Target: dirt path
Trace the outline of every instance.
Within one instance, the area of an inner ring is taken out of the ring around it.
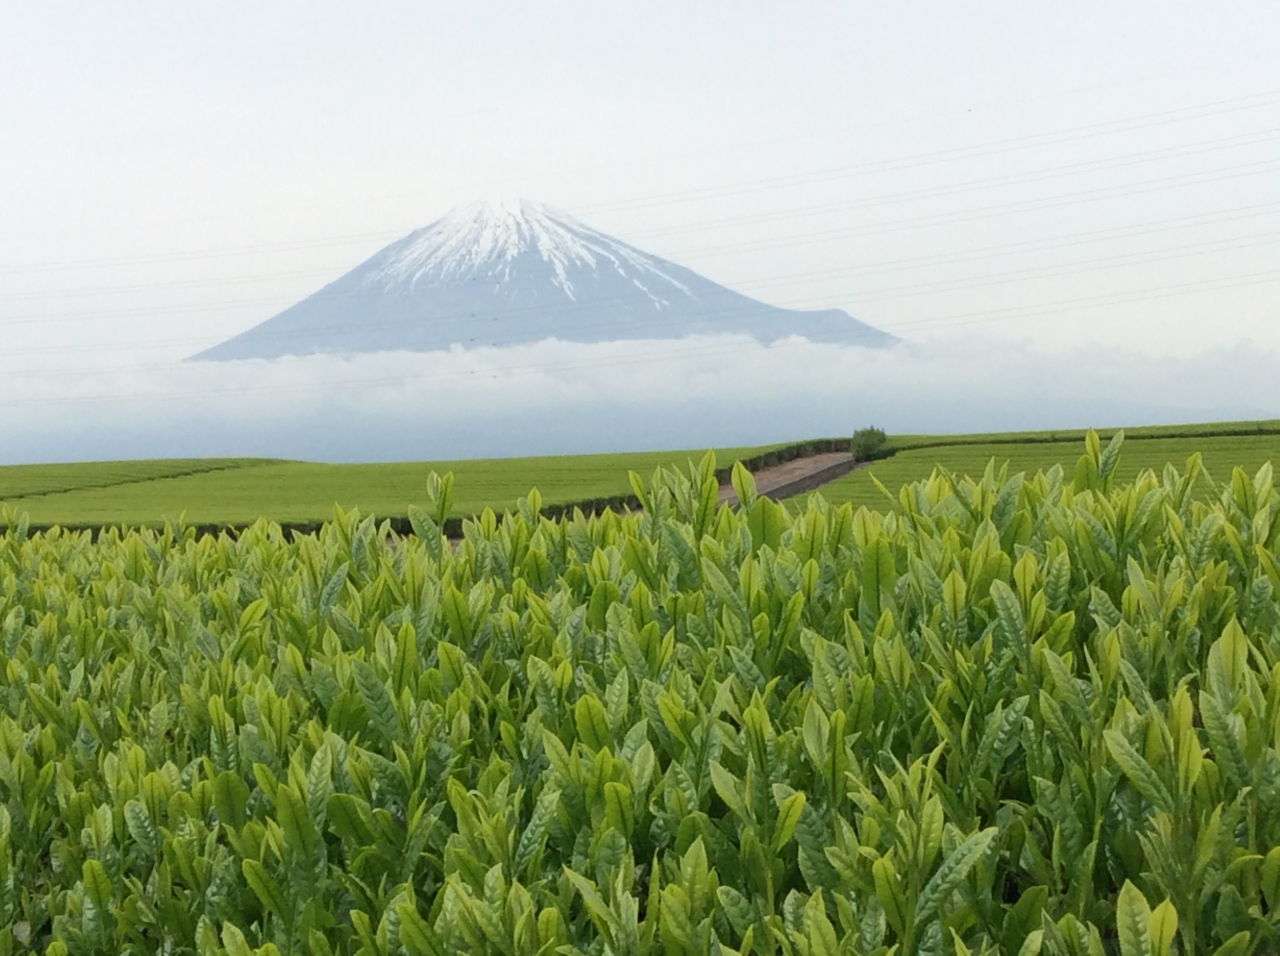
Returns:
[[[754,473],[758,494],[779,500],[812,490],[852,471],[858,465],[847,451],[819,454],[795,459]],[[737,496],[730,483],[720,486],[719,503],[737,504]]]

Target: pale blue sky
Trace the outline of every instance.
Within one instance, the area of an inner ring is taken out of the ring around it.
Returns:
[[[910,3],[326,3],[11,3],[0,19],[0,365],[65,377],[97,368],[130,375],[194,352],[265,319],[449,207],[489,194],[526,196],[567,210],[589,224],[763,300],[791,307],[836,307],[924,345],[960,336],[1048,349],[1080,344],[1184,356],[1245,340],[1280,347],[1280,81],[1272,45],[1280,32],[1280,4],[1269,2]]]

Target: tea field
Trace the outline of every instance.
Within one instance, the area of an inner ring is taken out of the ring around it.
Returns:
[[[701,459],[702,450],[640,453],[453,461],[339,465],[262,459],[209,459],[16,466],[0,466],[0,504],[27,515],[35,526],[157,525],[180,516],[193,525],[247,525],[262,516],[287,524],[317,524],[332,515],[335,506],[377,515],[403,517],[418,498],[427,472],[453,472],[457,478],[454,517],[477,515],[487,506],[501,513],[532,487],[538,488],[547,506],[630,495],[629,470],[648,477],[656,467]],[[828,501],[884,508],[890,504],[872,481],[873,475],[896,495],[902,484],[928,477],[936,464],[959,473],[980,474],[990,459],[1009,462],[1012,471],[1032,471],[1058,464],[1073,469],[1084,431],[946,436],[890,436],[895,454],[821,488]],[[1130,429],[1122,477],[1131,478],[1147,467],[1159,470],[1168,462],[1181,467],[1192,452],[1201,452],[1206,476],[1222,481],[1236,464],[1253,474],[1264,461],[1280,459],[1280,421]],[[786,446],[716,449],[723,466]],[[1198,484],[1197,493],[1208,494],[1213,485],[1206,477]]]
[[[1016,436],[977,436],[939,445],[947,439],[905,437],[892,440],[897,451],[892,457],[877,461],[821,488],[822,495],[832,502],[887,508],[889,501],[876,486],[872,476],[895,495],[902,485],[928,476],[936,464],[959,474],[981,474],[990,460],[1008,464],[1011,472],[1046,470],[1057,463],[1070,471],[1078,458],[1081,436],[1052,441],[1045,435],[1032,433],[1019,442]],[[1274,433],[1188,434],[1168,438],[1163,434],[1173,429],[1126,429],[1126,451],[1118,477],[1129,481],[1148,468],[1160,471],[1168,462],[1182,467],[1191,453],[1199,453],[1203,460],[1203,475],[1197,491],[1208,495],[1215,483],[1228,480],[1234,466],[1241,466],[1251,475],[1267,461],[1280,462],[1280,429],[1275,422],[1264,424]]]
[[[27,514],[35,525],[157,524],[184,515],[187,523],[200,525],[249,524],[262,516],[288,523],[320,522],[332,515],[335,505],[379,515],[406,515],[409,505],[419,501],[428,471],[452,472],[457,480],[453,511],[457,515],[477,514],[489,505],[501,511],[536,486],[547,505],[629,494],[628,470],[650,474],[655,468],[699,459],[704,452],[667,452],[606,455],[560,456],[423,463],[334,464],[250,459],[132,462],[0,467],[0,503]],[[774,447],[720,449],[717,454],[727,462],[760,454]]]
[[[439,532],[449,508],[449,479],[423,479],[410,536],[344,512],[312,534],[287,535],[265,520],[234,536],[164,529],[35,532],[14,523],[0,539],[0,953],[244,956],[605,956],[916,956],[1146,956],[1275,953],[1280,933],[1280,510],[1270,467],[1225,473],[1217,495],[1201,494],[1200,459],[1126,480],[1132,447],[1087,436],[1067,469],[916,480],[887,514],[814,499],[791,510],[757,495],[745,469],[733,473],[740,507],[718,506],[713,456],[686,472],[664,469],[639,489],[643,512],[548,519],[536,491],[519,499],[506,519],[466,521],[455,548]]]
[[[133,485],[197,475],[235,470],[274,463],[269,459],[202,458],[198,459],[163,459],[128,461],[4,466],[0,468],[0,501],[10,502],[20,498],[32,498],[76,492],[97,491],[124,485]]]

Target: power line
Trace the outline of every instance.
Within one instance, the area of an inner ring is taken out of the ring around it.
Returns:
[[[1252,286],[1280,281],[1280,270],[1270,270],[1133,291],[1067,299],[1031,306],[1019,306],[995,310],[979,310],[894,326],[893,331],[932,329],[1054,314],[1079,308],[1152,301],[1204,292]],[[496,366],[494,373],[562,370],[636,364],[655,359],[705,354],[728,354],[767,347],[756,341],[740,345],[674,346],[655,352],[631,354],[623,361],[594,358],[580,363],[529,363],[511,366]],[[46,399],[3,399],[0,404],[56,404],[68,401],[95,400],[129,401],[197,394],[234,393],[282,390],[312,390],[310,386],[270,386],[248,389],[239,386],[223,390],[202,388],[192,392],[153,392],[140,396],[70,396]],[[9,378],[48,378],[69,375],[81,376],[106,372],[139,372],[174,371],[174,363],[159,363],[149,366],[127,366],[105,369],[52,370],[48,372],[10,373]],[[390,378],[364,379],[338,382],[327,381],[314,387],[322,391],[423,381],[422,376],[402,376]],[[464,371],[432,371],[430,378],[475,377],[475,369]],[[824,345],[804,340],[790,344],[780,340],[766,348],[796,347],[805,344]],[[586,347],[605,343],[564,343]],[[293,356],[297,361],[320,356]],[[623,341],[645,341],[653,338],[647,337]],[[675,344],[681,339],[667,339]]]
[[[1104,187],[1061,194],[1034,200],[1025,200],[969,209],[958,213],[939,213],[911,219],[882,221],[851,228],[841,228],[812,233],[787,240],[757,240],[696,251],[701,256],[721,255],[781,245],[804,245],[836,237],[849,238],[935,226],[958,224],[1026,212],[1037,212],[1079,203],[1143,195],[1167,189],[1227,181],[1249,176],[1262,175],[1280,170],[1280,161],[1266,160],[1224,168],[1212,175],[1186,174],[1160,179],[1148,179],[1139,187]]]
[[[1172,230],[1231,222],[1273,214],[1280,210],[1280,201],[1229,208],[1215,212],[1172,217],[1036,239],[1030,239],[979,247],[960,253],[935,254],[867,263],[857,266],[798,273],[783,273],[735,283],[734,289],[769,287],[801,279],[872,275],[980,260],[1001,253],[1022,253],[1069,247],[1086,243],[1139,237],[1156,233],[1165,234]],[[259,274],[230,278],[226,277],[129,286],[111,286],[51,293],[29,293],[0,297],[0,302],[47,298],[69,298],[95,294],[161,291],[209,286],[230,286],[290,278],[321,277],[333,275],[330,270]]]
[[[117,395],[61,396],[46,398],[0,399],[0,407],[48,405],[152,402],[156,400],[224,394],[272,394],[284,392],[309,392],[330,393],[337,389],[364,389],[374,386],[408,385],[427,381],[425,375],[400,376],[251,387],[201,388],[190,390],[155,391],[139,395]],[[500,374],[559,371],[621,367],[677,357],[718,356],[764,349],[768,351],[809,346],[816,344],[801,340],[793,342],[781,341],[768,346],[755,342],[731,345],[719,344],[666,349],[650,352],[633,352],[622,358],[607,360],[596,358],[576,362],[530,363],[495,367],[487,370],[433,371],[429,379],[490,377],[497,378]],[[952,325],[966,325],[1009,318],[1009,313],[1048,314],[1086,304],[1095,306],[1127,301],[1155,300],[1200,292],[1280,281],[1280,270],[1233,277],[1215,284],[1191,283],[1130,294],[1128,299],[1112,296],[1087,297],[1048,304],[1035,311],[1019,310],[968,313],[950,317]]]
[[[877,290],[869,290],[856,296],[858,300],[875,302],[943,292],[964,291],[1003,283],[1015,278],[1034,279],[1057,278],[1127,265],[1172,261],[1208,251],[1234,251],[1273,245],[1280,241],[1280,232],[1269,232],[1241,238],[1256,241],[1226,240],[1203,242],[1156,251],[1169,254],[1135,253],[1096,258],[1073,264],[1072,268],[1038,267],[991,273],[950,282],[943,280],[931,283],[906,285]]]
[[[1187,147],[1170,147],[1124,155],[1120,157],[1071,163],[1023,174],[999,176],[881,195],[866,199],[824,204],[765,214],[720,219],[685,227],[643,230],[631,234],[632,238],[677,234],[682,235],[747,224],[759,224],[875,207],[1001,187],[1027,184],[1091,171],[1112,170],[1159,160],[1173,159],[1274,141],[1280,133],[1280,127],[1261,132],[1204,141]],[[58,292],[33,292],[0,296],[0,301],[68,297],[194,287],[211,284],[237,284],[288,278],[321,277],[332,274],[330,270],[314,269],[251,275],[228,280],[224,278],[185,280],[124,286],[107,286]],[[300,248],[343,244],[343,240],[330,238],[310,242]],[[284,243],[249,248],[259,251],[293,248],[293,244]],[[363,234],[352,238],[361,240],[382,234]],[[220,258],[231,254],[225,250],[210,256]],[[0,267],[0,272],[15,273],[15,268]],[[172,261],[187,261],[193,256],[185,256]],[[122,259],[112,261],[122,264],[133,263]]]
[[[914,168],[921,165],[989,156],[1018,149],[1076,141],[1083,138],[1127,132],[1280,104],[1280,89],[1193,106],[1139,115],[1134,117],[963,147],[916,154],[891,159],[831,168],[810,173],[749,181],[701,190],[665,194],[619,203],[580,206],[567,210],[575,214],[596,211],[612,211],[674,204],[696,198],[721,197],[785,186],[811,184],[854,175]],[[388,236],[387,231],[300,241],[181,253],[72,260],[50,263],[13,264],[0,267],[0,273],[55,270],[73,267],[150,262],[169,262],[295,248],[306,248],[312,245],[349,242]],[[649,231],[648,235],[664,233]]]
[[[1010,202],[953,213],[934,214],[910,219],[889,220],[857,227],[828,230],[783,240],[755,240],[701,251],[702,256],[718,255],[764,248],[776,248],[809,244],[831,238],[876,235],[925,227],[950,225],[1089,202],[1140,195],[1167,189],[1219,182],[1280,171],[1280,161],[1259,161],[1225,168],[1212,175],[1190,174],[1147,180],[1138,187],[1106,187],[1065,193],[1034,200]],[[6,324],[43,324],[56,321],[165,314],[175,311],[172,306],[145,309],[93,310],[8,319]],[[230,308],[276,304],[279,298],[228,300],[200,305],[183,306],[180,310],[187,313],[214,311]],[[306,298],[314,300],[348,298],[357,293],[317,292]]]
[[[856,295],[859,302],[878,302],[916,296],[982,288],[1020,277],[1030,279],[1058,278],[1127,265],[1171,261],[1207,251],[1231,251],[1273,245],[1280,240],[1280,232],[1263,232],[1248,236],[1197,242],[1141,252],[1099,257],[1072,263],[1067,267],[1035,267],[991,273],[954,280],[866,290]],[[113,346],[87,346],[81,349],[52,346],[36,349],[9,349],[9,355],[48,353],[65,354],[129,350],[144,346],[197,346],[205,340],[187,337],[129,343]],[[567,321],[573,317],[567,315],[561,327],[566,331],[578,333],[621,328],[621,323],[614,319],[589,324]],[[561,310],[558,306],[546,305],[517,310],[503,318],[536,317]],[[81,373],[78,369],[64,369],[49,373],[32,370],[15,371],[11,376],[72,375]],[[378,331],[398,327],[398,322],[366,322],[361,325],[364,331]],[[263,330],[257,333],[262,338],[288,338],[298,334],[291,330]],[[703,314],[752,317],[740,308],[711,309]],[[799,274],[789,279],[772,281],[772,285],[804,282],[812,274]],[[330,325],[310,325],[307,332],[333,332],[343,327]],[[664,324],[661,314],[642,320],[650,327]],[[142,370],[149,366],[112,366],[113,371]],[[574,306],[591,306],[593,302],[579,300]],[[667,324],[683,321],[680,316],[672,316]],[[451,321],[448,315],[434,317],[440,321]],[[734,290],[725,290],[727,295],[736,296]],[[850,270],[848,274],[857,274],[860,270]]]
[[[1139,124],[1116,121],[791,176],[758,180],[619,203],[582,207],[578,210],[621,210],[675,204],[750,192],[827,182],[837,178],[980,158],[1007,152],[1112,135],[1271,106],[1280,100],[1280,90],[1144,116]],[[865,224],[771,241],[755,240],[696,251],[703,256],[807,244],[830,239],[950,225],[1002,216],[1261,175],[1280,169],[1274,161],[1267,160],[1147,180],[1136,186],[1108,186],[954,212]],[[1058,177],[1151,163],[1271,142],[1279,130],[1270,130],[1038,170],[795,210],[718,220],[688,229],[648,230],[639,236],[692,232],[871,208],[978,190],[1040,182]],[[840,270],[788,274],[739,284],[743,287],[795,284],[818,276],[854,277],[972,260],[1001,251],[1029,251],[1077,245],[1096,237],[1129,238],[1179,222],[1197,226],[1267,215],[1278,203],[1227,210],[1239,216],[1210,213],[990,247],[950,256],[924,256]],[[979,288],[1010,278],[1043,279],[1108,268],[1182,258],[1198,250],[1233,251],[1272,243],[1275,233],[1256,233],[1246,236],[1091,259],[1061,267],[1046,266],[972,276],[950,283],[945,280],[863,292],[857,301],[874,301]],[[960,313],[891,326],[894,332],[939,328],[1046,315],[1075,308],[1130,303],[1275,282],[1276,272],[1257,272],[1136,291],[1064,300],[1027,307]],[[0,274],[51,272],[71,268],[186,261],[318,248],[384,237],[386,233],[363,234],[154,256],[135,256],[0,267]],[[9,320],[14,324],[205,311],[278,301],[274,299],[215,302],[179,309],[96,311]],[[136,288],[144,291],[251,283],[324,274],[298,271],[233,279],[190,280]],[[125,288],[8,295],[0,301],[73,297],[130,291]],[[49,376],[125,371],[155,371],[171,365],[55,370]],[[551,370],[600,366],[594,359],[577,365],[527,365],[523,370]],[[666,350],[652,353],[637,352],[619,365],[682,353]],[[341,388],[390,383],[396,378],[340,384]],[[728,354],[706,345],[684,354]],[[12,377],[41,377],[41,371],[26,370]],[[38,351],[6,349],[12,355]],[[599,327],[577,324],[575,331]],[[517,365],[497,371],[522,371]],[[107,400],[132,401],[127,396]],[[528,315],[546,310],[537,306]]]
[[[1280,128],[1274,128],[1259,134],[1249,134],[1202,142],[1190,147],[1173,147],[1130,154],[1115,158],[1076,162],[1020,174],[1011,174],[880,195],[869,198],[824,204],[751,216],[726,218],[675,229],[643,230],[631,234],[636,237],[657,236],[675,233],[684,234],[747,224],[792,220],[808,216],[870,208],[904,202],[952,196],[961,193],[1028,184],[1089,172],[1119,169],[1151,162],[1185,157],[1274,141]]]
[[[721,198],[759,189],[809,184],[852,175],[907,169],[960,159],[984,158],[1014,150],[1051,145],[1128,132],[1270,106],[1280,102],[1280,89],[1193,107],[1182,108],[1040,134],[1034,134],[969,146],[915,154],[867,163],[835,167],[810,173],[748,181],[705,189],[663,194],[646,199],[575,207],[576,212],[630,210],[692,199]]]
[[[1280,281],[1280,270],[1270,270],[1211,280],[1201,280],[1169,286],[1161,286],[1129,293],[1118,293],[1063,300],[1029,308],[1024,306],[995,310],[982,310],[904,324],[895,327],[899,332],[925,328],[930,329],[1015,318],[1032,317],[1058,313],[1082,306],[1088,307],[1153,301],[1190,294],[1259,285]]]

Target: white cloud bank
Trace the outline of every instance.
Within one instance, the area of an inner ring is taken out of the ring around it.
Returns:
[[[1246,344],[1208,350],[1196,358],[1156,358],[1092,347],[1066,353],[975,340],[877,351],[788,340],[768,347],[740,337],[694,339],[583,345],[550,341],[518,348],[417,354],[393,353],[217,363],[175,363],[142,370],[17,370],[0,373],[0,404],[6,424],[0,457],[6,463],[164,457],[251,455],[333,461],[423,460],[755,444],[845,433],[870,423],[896,433],[951,432],[1148,424],[1280,417],[1280,354]]]

